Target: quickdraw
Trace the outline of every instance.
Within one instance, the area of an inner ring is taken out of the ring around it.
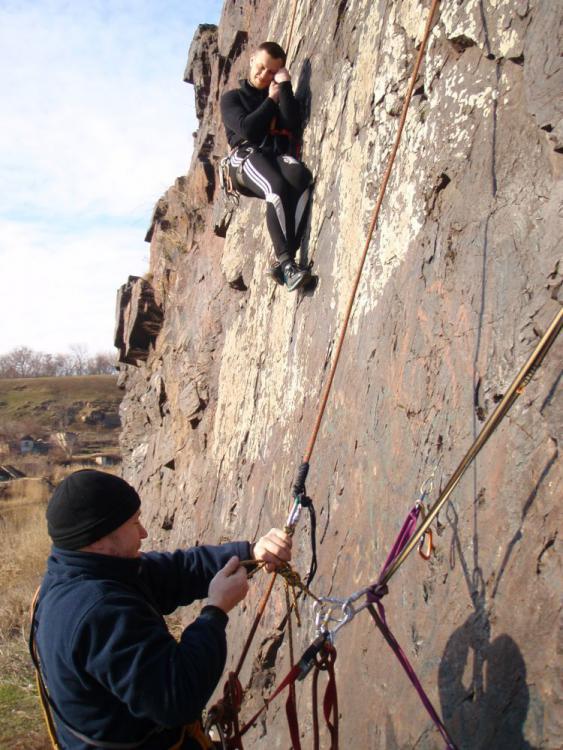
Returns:
[[[431,524],[479,452],[497,427],[538,368],[563,327],[563,308],[553,320],[536,347],[483,427],[479,435],[465,455],[432,508],[423,515],[422,508],[426,490],[424,484],[421,490],[421,496],[409,513],[387,558],[380,575],[374,583],[357,591],[346,598],[320,597],[315,605],[315,625],[318,633],[328,634],[329,639],[333,642],[337,633],[351,621],[360,611],[367,609],[378,628],[397,657],[431,718],[446,743],[447,750],[455,750],[456,746],[424,690],[407,657],[387,625],[385,613],[381,600],[388,592],[388,582],[414,548],[423,543],[429,532]],[[416,529],[419,515],[423,516],[422,524]]]
[[[238,207],[240,200],[240,194],[233,183],[230,172],[230,160],[233,150],[219,162],[219,179],[221,189],[227,201],[231,203],[234,208]]]
[[[402,552],[415,534],[417,521],[422,511],[422,502],[425,490],[421,490],[421,496],[407,516],[386,560],[381,573],[376,582],[342,599],[335,597],[321,597],[316,604],[316,632],[327,633],[332,643],[340,630],[352,621],[357,614],[367,608],[375,623],[396,656],[420,698],[429,715],[445,742],[447,750],[458,750],[430,700],[406,655],[387,624],[385,613],[381,600],[388,592],[387,585],[381,583],[387,571]],[[340,616],[334,614],[336,609],[340,612]],[[363,600],[360,604],[356,603]]]

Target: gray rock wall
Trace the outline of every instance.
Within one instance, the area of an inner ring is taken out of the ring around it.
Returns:
[[[562,78],[559,50],[560,3],[537,0],[445,0],[433,30],[392,177],[362,279],[340,365],[312,459],[307,489],[315,500],[319,522],[319,570],[313,590],[343,596],[374,580],[400,525],[425,479],[434,474],[434,500],[556,312],[561,288]],[[236,0],[225,4],[219,28],[201,27],[192,45],[185,77],[195,85],[200,121],[190,168],[159,202],[150,231],[152,285],[164,314],[163,327],[145,363],[123,370],[122,443],[127,476],[140,491],[153,545],[162,548],[256,536],[285,521],[293,476],[307,443],[381,179],[428,10],[427,1],[298,0],[289,65],[307,119],[303,154],[316,179],[313,207],[302,251],[320,278],[316,291],[291,295],[265,278],[270,252],[262,202],[243,198],[223,239],[213,233],[213,212],[220,198],[215,168],[226,148],[218,107],[219,96],[245,72],[251,47],[266,37],[286,42],[292,2]],[[561,552],[559,540],[561,468],[557,453],[563,415],[558,381],[563,344],[558,340],[535,377],[454,494],[435,531],[436,553],[428,564],[412,556],[393,579],[386,602],[388,620],[461,749],[558,748],[563,745],[560,660]],[[431,750],[442,746],[418,699],[365,612],[339,634],[337,667],[342,747]],[[250,686],[246,717],[270,689],[271,671],[264,676],[251,660],[284,616],[282,587],[275,593],[242,680]],[[288,748],[289,743],[282,700],[250,735],[248,747]],[[258,578],[244,608],[232,614],[229,629],[232,659],[236,659],[265,582]],[[305,746],[310,743],[310,685],[297,688]],[[304,574],[310,561],[305,523],[296,534],[295,566]],[[306,602],[296,650],[313,638],[312,607]],[[287,641],[271,658],[278,676],[288,671]]]

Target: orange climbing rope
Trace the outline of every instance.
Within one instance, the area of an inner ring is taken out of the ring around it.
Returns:
[[[370,244],[386,191],[400,143],[409,107],[428,39],[431,31],[435,13],[441,0],[433,0],[429,13],[424,33],[403,105],[401,116],[394,144],[388,161],[372,216],[360,263],[352,287],[334,357],[328,377],[321,399],[320,405],[314,426],[303,459],[303,463],[309,463],[315,444],[324,414],[350,320],[353,306]]]
[[[429,13],[422,39],[405,98],[396,136],[382,180],[377,200],[373,211],[367,236],[346,309],[332,364],[321,396],[320,403],[310,438],[304,454],[302,463],[293,487],[293,503],[286,524],[286,529],[293,530],[298,520],[301,508],[301,499],[305,494],[304,484],[309,468],[309,464],[324,415],[350,321],[353,307],[369,247],[373,236],[392,170],[400,144],[412,96],[436,13],[440,0],[433,0]]]
[[[330,618],[330,611],[325,612],[324,623],[337,622],[338,626],[330,632],[326,631],[313,642],[298,664],[294,665],[293,652],[291,656],[291,670],[274,691],[264,702],[264,706],[241,728],[237,720],[242,700],[242,687],[229,676],[225,691],[235,712],[234,733],[224,747],[242,749],[241,738],[271,701],[285,688],[289,686],[288,717],[293,744],[296,750],[300,747],[295,708],[294,682],[308,672],[307,665],[315,661],[317,653],[325,663],[331,654],[332,664],[336,656],[331,640],[337,630],[351,620],[362,609],[366,607],[396,653],[401,649],[390,637],[387,626],[375,610],[372,602],[380,599],[368,599],[362,606],[354,607],[354,601],[376,587],[375,596],[381,598],[385,585],[415,546],[424,540],[430,529],[430,524],[459,481],[464,472],[530,380],[563,326],[563,311],[560,311],[546,333],[487,423],[438,500],[404,549],[385,570],[377,585],[361,591],[343,600],[321,596],[319,614],[323,615],[323,605],[340,606],[344,615],[342,620]],[[296,505],[304,498],[304,481],[326,407],[351,315],[361,275],[399,146],[415,84],[439,0],[433,0],[423,37],[405,100],[397,134],[389,159],[373,214],[359,267],[355,278],[330,372],[323,392],[318,413],[296,485],[301,485],[300,493],[294,490]],[[338,714],[333,666],[325,700],[325,716],[331,737],[331,748],[338,748],[337,726]],[[260,605],[260,611],[253,626],[237,668],[237,675],[271,593],[273,578]],[[455,748],[439,718],[430,714],[450,747]],[[292,534],[298,517],[291,512],[285,529]],[[314,747],[318,749],[318,724],[316,708],[314,708]],[[293,571],[285,571],[287,585]],[[287,588],[288,619],[291,613]],[[308,652],[314,653],[312,660],[306,656]],[[310,595],[307,586],[299,586]],[[313,681],[316,691],[317,671]],[[419,694],[424,693],[419,685]]]
[[[383,178],[378,197],[372,216],[368,233],[348,304],[330,372],[323,392],[320,405],[311,436],[304,455],[303,464],[309,463],[324,414],[350,320],[353,305],[370,244],[386,191],[400,143],[410,103],[439,1],[433,0],[420,47],[406,95],[396,137]],[[259,611],[253,623],[235,672],[229,674],[225,688],[223,700],[211,709],[210,714],[211,723],[217,726],[222,724],[230,738],[229,746],[242,747],[240,739],[242,732],[239,726],[238,715],[242,700],[242,689],[238,680],[239,673],[271,593],[275,576],[273,576],[260,604]],[[304,498],[304,487],[305,471],[294,489],[296,507],[301,506],[301,502]],[[292,37],[298,0],[294,0],[290,29],[286,48],[288,56]],[[292,512],[286,524],[286,530],[290,535],[294,531],[298,515]],[[252,724],[256,716],[244,726],[244,730]],[[293,693],[293,680],[290,684],[290,700]],[[331,732],[336,747],[338,740],[334,736],[332,727]],[[267,702],[279,693],[281,685]],[[293,571],[288,570],[286,582]],[[288,608],[288,619],[291,615],[291,608]],[[296,669],[292,658],[292,671]],[[305,586],[301,588],[309,593]]]

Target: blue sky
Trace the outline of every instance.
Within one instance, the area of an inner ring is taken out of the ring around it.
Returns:
[[[148,269],[149,246],[143,241],[154,203],[179,175],[186,173],[191,155],[192,133],[196,128],[193,91],[182,79],[191,39],[198,23],[218,23],[223,0],[0,0],[0,270],[2,277],[2,325],[0,329],[0,355],[19,345],[51,353],[67,351],[70,345],[81,343],[93,353],[112,349],[116,289],[132,274],[141,275]]]

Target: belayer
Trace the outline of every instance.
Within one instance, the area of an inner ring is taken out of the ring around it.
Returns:
[[[221,112],[230,149],[229,171],[232,182],[242,194],[262,198],[267,202],[267,225],[274,248],[278,264],[272,268],[272,276],[280,283],[284,283],[291,292],[310,280],[309,271],[296,265],[295,256],[303,235],[312,182],[311,172],[297,157],[296,137],[301,126],[299,107],[293,93],[290,75],[286,67],[286,52],[276,43],[267,41],[259,45],[251,57],[248,79],[240,81],[239,88],[225,93],[221,99]]]
[[[61,750],[89,750],[96,747],[117,750],[193,750],[213,746],[202,733],[200,715],[224,672],[227,650],[226,635],[227,613],[246,596],[249,581],[239,559],[264,561],[269,571],[291,558],[291,538],[275,528],[255,543],[237,542],[214,546],[200,546],[171,553],[140,553],[141,541],[148,536],[140,520],[140,500],[136,491],[123,479],[94,469],[73,473],[60,483],[49,502],[47,512],[48,529],[53,545],[45,576],[34,603],[30,641],[33,659],[40,675],[40,692],[51,732]],[[208,599],[197,618],[183,630],[178,642],[170,633],[163,616],[198,599]]]

